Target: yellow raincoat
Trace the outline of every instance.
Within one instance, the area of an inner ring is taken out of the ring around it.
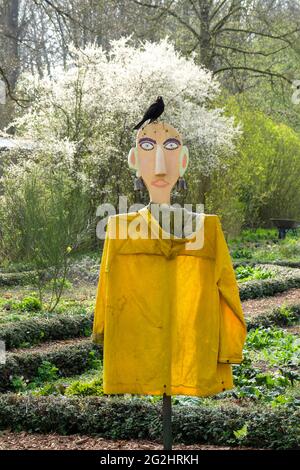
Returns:
[[[92,336],[94,342],[103,344],[103,385],[105,394],[123,393],[161,395],[165,392],[169,395],[209,396],[233,388],[232,365],[242,362],[242,351],[246,336],[246,327],[240,300],[238,287],[229,252],[218,215],[202,214],[202,247],[192,250],[186,249],[192,239],[171,237],[165,239],[165,233],[148,208],[144,208],[138,211],[109,217],[101,262]],[[131,226],[139,227],[140,238],[131,235]],[[126,238],[126,228],[130,233]]]

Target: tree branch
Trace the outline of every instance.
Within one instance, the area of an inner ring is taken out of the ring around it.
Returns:
[[[43,6],[43,2],[44,2],[59,14],[61,17],[66,18],[81,27],[83,27],[88,31],[94,34],[98,34],[98,32],[89,28],[86,24],[81,22],[75,18],[69,13],[53,3],[51,0],[33,0],[36,5],[39,6]]]
[[[212,14],[209,19],[210,21],[210,23],[213,19],[218,13],[227,1],[228,0],[225,0],[221,1],[219,5],[216,8]]]
[[[266,70],[262,70],[246,66],[233,66],[229,67],[223,67],[213,72],[213,75],[215,75],[228,70],[245,70],[253,72],[258,73],[261,75],[267,75],[271,77],[274,77],[282,79],[286,81],[291,84],[293,82],[292,81],[283,75],[279,73],[273,72]]]
[[[170,9],[171,6],[173,2],[173,0],[172,1],[168,7],[164,7],[160,5],[157,5],[145,3],[138,0],[133,0],[134,3],[140,6],[144,6],[146,7],[159,9],[169,14],[174,17],[183,25],[192,32],[192,33],[198,40],[200,39],[200,35],[190,24],[186,22],[174,11]]]
[[[192,6],[192,7],[196,14],[199,20],[201,21],[201,17],[200,12],[199,12],[194,4],[193,0],[190,0],[190,2]]]
[[[23,99],[16,97],[12,91],[12,89],[9,81],[4,71],[0,65],[0,75],[2,78],[6,86],[9,97],[14,101],[21,107],[26,108],[26,106],[22,105],[22,102],[27,103],[30,101],[27,99]]]
[[[241,6],[239,6],[237,7],[229,10],[228,14],[226,15],[213,27],[212,32],[214,33],[221,29],[224,24],[226,23],[229,18],[240,10],[244,10],[245,8]]]
[[[283,35],[275,36],[269,33],[264,33],[256,31],[234,28],[224,28],[217,31],[216,30],[216,35],[220,34],[224,32],[235,32],[239,33],[252,34],[258,36],[267,37],[271,39],[275,39],[284,41],[291,45],[290,41],[287,40],[286,37],[287,36],[300,31],[300,28],[297,28],[294,30],[284,34]]]
[[[261,55],[265,57],[267,57],[271,55],[273,55],[289,47],[290,46],[286,45],[274,51],[267,53],[268,52],[258,51],[249,51],[241,49],[231,46],[223,45],[216,43],[216,47],[227,49],[237,52],[250,55]]]

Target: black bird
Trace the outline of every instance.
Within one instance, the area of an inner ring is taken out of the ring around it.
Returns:
[[[164,109],[164,104],[162,96],[158,96],[156,101],[150,105],[146,112],[145,113],[142,120],[132,129],[136,130],[139,129],[143,124],[146,121],[150,119],[149,123],[153,122],[154,121],[163,113]]]

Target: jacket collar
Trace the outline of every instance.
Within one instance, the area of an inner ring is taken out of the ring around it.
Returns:
[[[168,259],[173,258],[178,254],[186,249],[189,250],[196,249],[198,250],[202,248],[204,243],[204,223],[205,213],[200,213],[195,215],[197,219],[196,225],[197,229],[191,235],[180,238],[163,230],[159,223],[149,209],[149,205],[137,211],[150,227],[153,238],[158,240],[161,251]]]

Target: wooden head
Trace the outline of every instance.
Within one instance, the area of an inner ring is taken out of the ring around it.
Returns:
[[[129,153],[128,158],[129,167],[136,171],[136,175],[142,178],[146,186],[150,196],[151,201],[157,203],[165,203],[170,204],[170,194],[179,177],[183,176],[187,168],[189,159],[188,150],[183,144],[181,136],[177,130],[169,124],[164,122],[153,122],[140,129],[137,134],[136,141],[136,147],[132,148]]]

